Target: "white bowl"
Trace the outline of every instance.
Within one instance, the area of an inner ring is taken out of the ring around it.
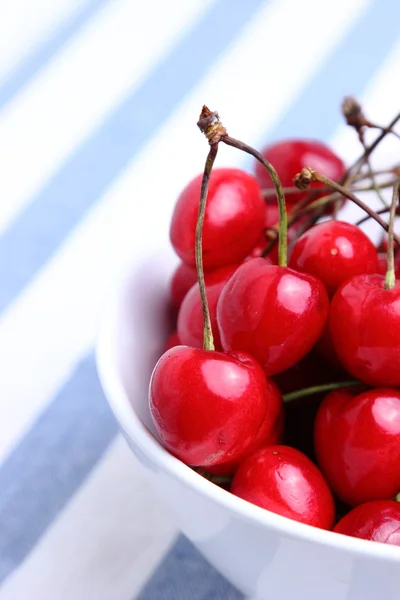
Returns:
[[[150,256],[126,278],[106,314],[99,339],[97,355],[100,378],[111,407],[132,450],[157,493],[174,513],[178,526],[215,568],[244,593],[265,600],[347,600],[398,599],[400,587],[400,548],[351,538],[304,525],[259,508],[230,494],[204,479],[167,452],[154,437],[148,408],[147,393],[150,374],[162,347],[167,333],[165,278],[170,269],[168,253],[159,253],[156,258]]]

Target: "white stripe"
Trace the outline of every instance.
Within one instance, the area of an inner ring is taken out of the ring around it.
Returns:
[[[84,8],[89,0],[38,0],[27,2],[27,0],[1,0],[0,5],[0,85],[7,75],[37,47],[44,42],[49,35],[54,33],[63,22]]]
[[[297,93],[305,78],[296,77],[296,86],[292,81],[299,64],[307,64],[309,75],[337,39],[337,31],[345,32],[361,14],[359,2],[352,4],[344,11],[309,0],[299,9],[296,0],[286,0],[269,5],[261,10],[233,48],[217,63],[215,68],[152,140],[137,160],[133,161],[89,215],[73,232],[58,252],[3,315],[0,321],[0,362],[2,369],[0,386],[0,462],[51,399],[93,342],[104,296],[113,287],[125,262],[132,254],[138,257],[149,248],[167,245],[169,218],[176,194],[191,175],[201,170],[208,147],[195,126],[200,105],[212,95],[212,107],[224,106],[232,117],[225,121],[231,133],[250,141],[275,118],[286,102]],[[290,31],[292,42],[298,49],[296,62],[288,58],[285,77],[272,95],[265,96],[265,81],[260,75],[264,62],[264,54],[273,53],[279,42],[281,32],[287,24],[288,10],[295,16],[297,25]],[[307,15],[314,11],[315,18],[324,18],[327,24],[319,41],[319,54],[314,51],[315,36],[306,43],[300,23],[303,12]],[[247,64],[247,87],[238,85],[232,74],[236,63],[242,64],[242,53],[245,57],[258,56]],[[221,148],[219,164],[241,165],[245,156],[233,150]],[[266,108],[245,113],[240,110],[250,99],[264,95]],[[229,97],[237,108],[237,116],[229,105]],[[165,157],[174,157],[175,169]],[[213,91],[218,88],[221,105]],[[265,49],[261,57],[257,52],[261,46]]]
[[[0,163],[1,167],[0,190],[0,233],[31,199],[77,147],[141,81],[183,32],[213,0],[196,0],[159,2],[155,0],[142,1],[138,12],[138,3],[131,0],[115,0],[107,5],[39,74],[0,115]]]
[[[139,467],[122,438],[118,437],[94,471],[21,567],[11,575],[0,590],[0,600],[132,600],[145,582],[174,539],[177,531],[169,515],[158,502],[139,471]]]

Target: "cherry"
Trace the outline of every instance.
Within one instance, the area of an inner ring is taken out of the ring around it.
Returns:
[[[224,353],[182,346],[178,346],[165,353],[159,360],[152,374],[149,393],[150,412],[158,435],[163,445],[173,454],[189,465],[205,467],[239,459],[256,437],[261,427],[270,414],[270,428],[274,424],[276,401],[274,388],[267,385],[264,373],[254,358],[244,353]]]
[[[334,515],[334,502],[330,491],[323,477],[317,468],[304,454],[293,448],[277,445],[260,450],[243,461],[233,478],[231,492],[236,495],[263,508],[284,516],[319,528],[330,529],[333,523]]]
[[[270,446],[276,445],[282,442],[282,437],[285,418],[282,397],[279,389],[271,379],[266,378],[270,401],[269,402],[267,414],[261,427],[255,438],[240,460],[232,461],[207,469],[210,473],[220,475],[232,475],[237,469],[241,461],[260,449]],[[273,424],[271,428],[271,421]]]
[[[345,369],[355,377],[368,384],[376,386],[391,386],[396,387],[400,385],[400,343],[400,282],[395,282],[393,289],[384,289],[385,281],[384,275],[359,275],[344,283],[337,291],[332,301],[330,309],[329,322],[330,331],[335,350]]]
[[[204,329],[202,307],[199,284],[195,283],[186,295],[182,303],[178,314],[177,331],[182,344],[199,348],[203,347],[203,341]],[[232,265],[212,271],[205,275],[206,285],[206,291],[215,346],[218,351],[222,349],[216,320],[217,304],[220,295],[226,283],[237,268],[237,265]]]
[[[236,271],[225,286],[219,298],[217,309],[217,318],[222,346],[225,350],[241,350],[252,354],[262,365],[267,375],[273,375],[288,369],[309,352],[321,333],[326,319],[328,308],[328,298],[323,284],[311,275],[299,273],[285,267],[271,265],[261,258],[254,258],[242,264]]]
[[[185,263],[180,263],[175,270],[170,281],[170,296],[175,307],[175,308],[179,309],[185,296],[190,289],[197,281],[197,275],[195,267],[190,266]]]
[[[174,332],[170,334],[165,343],[164,348],[164,352],[176,346],[181,345],[181,342],[178,335],[176,331],[174,331]]]
[[[353,389],[336,390],[328,394],[320,406],[315,423],[314,439],[316,456],[321,469],[331,487],[340,499],[351,506],[374,500],[388,499],[394,496],[400,489],[400,394],[397,390],[381,388],[369,390],[359,394]]]
[[[366,273],[377,273],[377,255],[376,248],[370,240],[357,226],[342,221],[332,220],[314,226],[307,231],[298,239],[293,248],[289,261],[289,267],[299,271],[309,273],[319,278],[325,285],[329,295],[332,295],[343,282],[356,275]]]
[[[206,271],[243,260],[251,251],[255,245],[264,226],[265,214],[265,205],[256,179],[251,175],[239,169],[220,168],[214,170],[211,174],[203,234],[203,263]],[[184,262],[191,266],[195,266],[195,234],[202,177],[200,174],[189,183],[178,198],[173,214],[170,231],[171,242],[176,252]]]
[[[293,179],[297,173],[301,172],[304,167],[311,167],[317,171],[321,171],[331,179],[338,181],[346,174],[346,167],[340,158],[328,147],[324,144],[318,141],[309,139],[286,139],[270,145],[264,148],[262,154],[275,168],[284,187],[289,187],[293,186]],[[261,164],[257,163],[255,169],[255,173],[262,189],[268,189],[272,187],[271,181]],[[308,194],[306,192],[297,194],[288,194],[286,198],[287,203],[292,205],[306,198]],[[313,201],[327,194],[321,193],[313,196]],[[267,201],[273,202],[275,197],[271,196]],[[331,204],[328,212],[332,212],[333,208]]]
[[[393,545],[400,546],[400,507],[399,503],[392,500],[374,501],[363,504],[353,509],[338,522],[333,531],[349,536]]]

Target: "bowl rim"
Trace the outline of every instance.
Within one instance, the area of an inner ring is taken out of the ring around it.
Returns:
[[[227,509],[232,513],[238,513],[241,519],[264,528],[272,529],[276,532],[298,540],[325,546],[349,554],[376,559],[392,563],[400,563],[400,550],[397,546],[355,538],[331,531],[325,530],[295,521],[262,508],[236,496],[207,480],[168,452],[151,433],[139,418],[130,402],[119,375],[113,347],[114,334],[116,329],[118,311],[121,301],[123,285],[109,299],[102,316],[95,346],[95,356],[99,379],[109,405],[121,429],[127,437],[132,439],[145,455],[156,464],[160,470],[177,480],[192,491]]]

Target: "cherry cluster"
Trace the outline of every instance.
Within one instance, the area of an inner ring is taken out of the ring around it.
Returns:
[[[399,116],[387,127],[379,127],[366,120],[356,100],[346,97],[342,109],[348,123],[355,128],[363,145],[363,154],[349,169],[327,145],[313,140],[285,140],[266,147],[261,153],[228,135],[217,114],[204,107],[198,124],[210,144],[204,173],[194,178],[178,196],[170,228],[171,244],[181,260],[171,279],[170,294],[177,313],[176,328],[152,374],[149,393],[150,412],[161,443],[175,456],[207,478],[240,497],[263,508],[310,525],[366,539],[400,545],[400,462],[400,286],[395,273],[400,266],[394,223],[399,201],[398,169],[394,167],[378,173],[371,170],[370,155],[386,135],[397,135],[392,128]],[[357,225],[340,220],[337,215],[344,202],[355,202],[385,230],[378,246]],[[254,175],[236,168],[212,168],[221,142],[250,154],[257,159]],[[358,196],[364,190],[374,190],[385,206],[377,213]],[[378,128],[379,135],[369,147],[363,140],[366,127]],[[383,187],[393,187],[390,207],[382,196]],[[389,213],[388,223],[381,215]],[[383,182],[376,177],[387,175]]]

